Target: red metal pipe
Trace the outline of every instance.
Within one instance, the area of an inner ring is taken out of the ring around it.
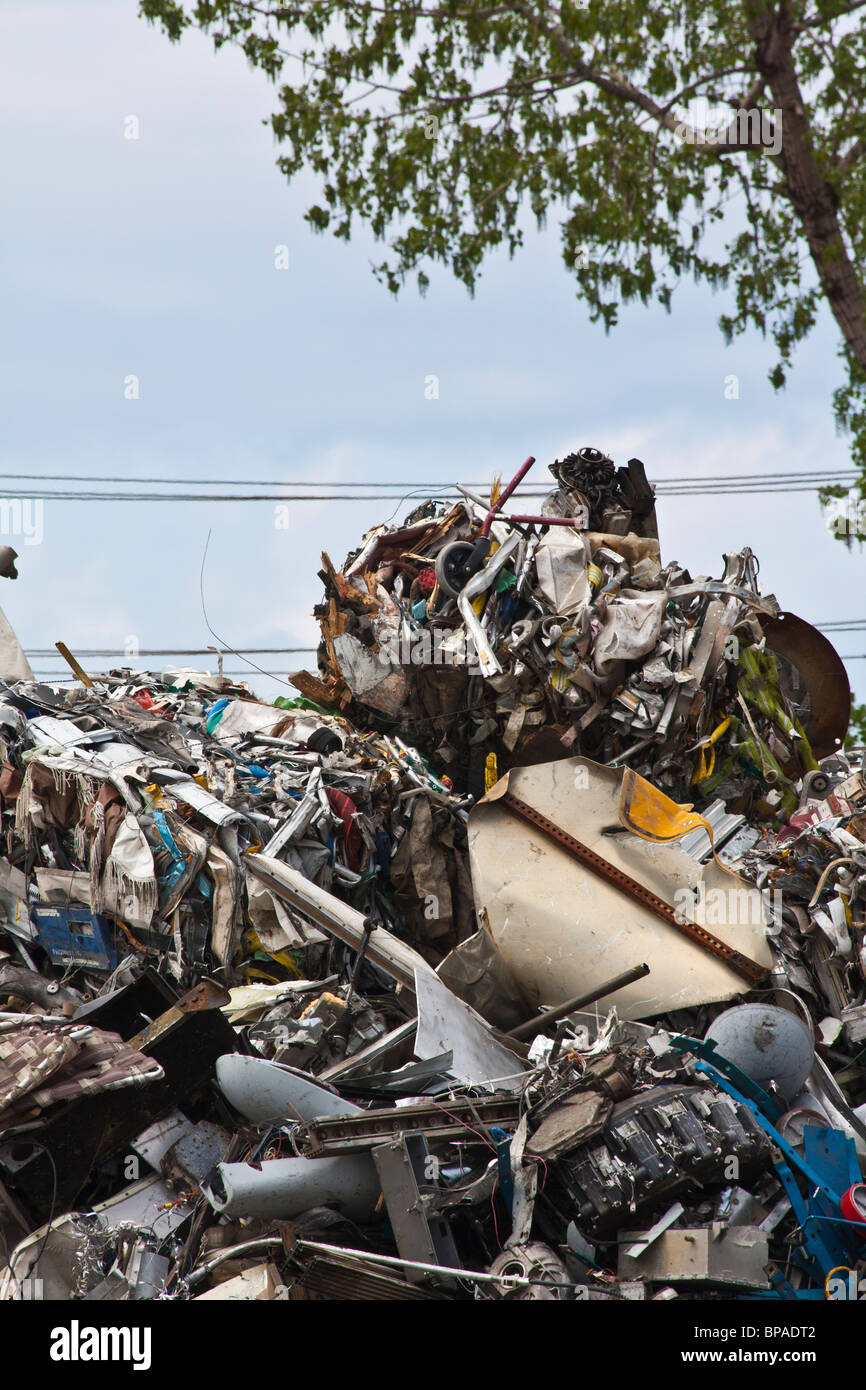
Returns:
[[[566,525],[582,529],[583,518],[575,518],[548,516],[516,515],[510,515],[502,520],[520,523],[536,523],[546,525]]]
[[[488,513],[485,519],[480,533],[482,537],[486,537],[489,533],[494,517],[514,491],[535,462],[535,456],[529,456],[517,473],[501,494]]]

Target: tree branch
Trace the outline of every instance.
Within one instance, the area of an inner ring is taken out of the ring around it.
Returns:
[[[845,177],[866,152],[866,142],[858,138],[844,156],[835,161],[834,165],[835,171],[841,179]]]
[[[832,22],[866,6],[866,0],[852,0],[852,3],[843,5],[833,16],[815,16],[800,21],[792,25],[792,33],[797,34],[811,28],[824,26]]]

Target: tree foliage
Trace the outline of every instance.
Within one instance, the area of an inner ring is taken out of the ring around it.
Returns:
[[[866,748],[866,704],[856,704],[852,698],[852,710],[848,733],[845,740],[845,748]]]
[[[755,328],[776,344],[771,383],[784,386],[794,350],[813,328],[820,305],[828,305],[839,329],[843,379],[833,401],[838,425],[849,433],[857,465],[866,469],[866,321],[863,272],[866,237],[866,0],[508,0],[300,0],[287,4],[238,0],[140,0],[140,12],[175,40],[191,25],[209,32],[217,48],[234,44],[277,85],[278,103],[270,121],[280,146],[279,167],[289,179],[304,168],[318,175],[322,193],[305,214],[313,229],[348,239],[359,220],[388,248],[374,272],[394,293],[412,276],[424,292],[432,263],[446,265],[471,293],[493,248],[518,251],[530,226],[558,219],[563,258],[593,319],[612,328],[622,304],[657,302],[670,311],[673,290],[684,276],[728,292],[720,327],[728,340]]]

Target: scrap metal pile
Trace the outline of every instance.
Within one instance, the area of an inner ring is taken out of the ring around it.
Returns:
[[[488,771],[580,752],[608,765],[627,764],[679,800],[712,793],[760,820],[797,805],[792,783],[816,766],[813,754],[834,751],[849,718],[850,694],[843,665],[825,638],[758,591],[758,564],[750,549],[726,556],[721,579],[694,578],[676,562],[661,566],[653,494],[639,459],[619,469],[596,449],[585,449],[551,467],[559,487],[543,501],[540,517],[503,515],[502,508],[535,460],[529,459],[492,505],[464,489],[465,501],[449,510],[434,501],[421,506],[398,528],[375,527],[339,573],[324,555],[327,602],[317,610],[322,630],[321,682],[307,677],[306,689],[412,739],[453,775],[456,784],[478,793]],[[799,658],[814,668],[815,690],[801,687]]]
[[[449,508],[431,500],[394,528],[376,527],[340,571],[324,556],[319,674],[296,673],[297,698],[267,704],[228,680],[190,671],[95,675],[70,688],[22,681],[0,689],[2,848],[0,863],[0,1216],[7,1255],[0,1297],[95,1300],[844,1298],[866,1268],[866,782],[863,750],[844,749],[850,694],[840,661],[823,637],[760,591],[752,551],[729,555],[716,582],[660,561],[652,490],[637,459],[623,469],[589,448],[551,467],[557,486],[534,516],[503,509],[531,462],[507,485]]]

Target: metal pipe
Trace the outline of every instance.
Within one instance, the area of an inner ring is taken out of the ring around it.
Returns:
[[[520,543],[520,536],[514,531],[494,554],[483,570],[472,576],[458,596],[458,608],[475,643],[479,667],[484,676],[501,673],[502,668],[492,651],[483,628],[472,607],[472,600],[491,586],[494,579]]]
[[[283,1246],[283,1239],[279,1236],[269,1236],[256,1238],[227,1248],[219,1252],[215,1257],[200,1265],[182,1281],[191,1287],[202,1281],[210,1271],[225,1262],[241,1254],[250,1253],[255,1250],[265,1250],[273,1246]]]
[[[485,498],[474,492],[467,487],[458,483],[456,487],[458,491],[472,501],[486,510],[489,506],[489,498]]]
[[[481,536],[486,537],[489,533],[493,520],[505,502],[515,490],[535,461],[534,456],[529,456],[514,477],[502,492],[497,500],[490,509],[482,525]]]
[[[364,1152],[345,1156],[314,1158],[298,1157],[264,1160],[258,1168],[249,1163],[219,1163],[202,1185],[202,1191],[213,1209],[221,1215],[232,1217],[290,1218],[318,1206],[333,1205],[351,1219],[357,1221],[371,1218],[382,1190],[372,1158]]]
[[[477,1282],[494,1283],[516,1288],[529,1286],[534,1282],[522,1276],[510,1275],[495,1275],[458,1268],[422,1263],[354,1249],[299,1239],[294,1248],[300,1253],[310,1250],[332,1255],[342,1255],[378,1264],[383,1264],[402,1269],[411,1269],[438,1275],[453,1276]],[[284,1245],[281,1237],[263,1237],[229,1247],[193,1271],[184,1281],[189,1287],[197,1284],[213,1269],[240,1254]]]
[[[583,518],[514,514],[510,514],[507,518],[502,519],[510,522],[547,525],[561,525],[573,527],[579,530],[587,529],[583,524]]]
[[[595,1002],[651,973],[648,964],[642,963],[592,990],[583,996],[579,996],[534,1017],[523,1024],[510,1030],[507,1035],[517,1040],[524,1040],[532,1038],[546,1026],[563,1018],[577,1010]]]
[[[828,878],[834,869],[843,864],[851,864],[858,868],[857,862],[853,858],[846,856],[835,858],[830,864],[828,864],[822,873],[812,896],[808,904],[809,909],[815,907],[820,897],[821,893]]]
[[[451,1276],[477,1282],[495,1283],[512,1287],[526,1287],[536,1282],[542,1283],[546,1281],[533,1281],[522,1276],[510,1275],[496,1275],[442,1265],[436,1265],[347,1248],[299,1239],[295,1248],[300,1251],[314,1250],[329,1254],[346,1256],[388,1265],[402,1269],[411,1269],[438,1275]]]

